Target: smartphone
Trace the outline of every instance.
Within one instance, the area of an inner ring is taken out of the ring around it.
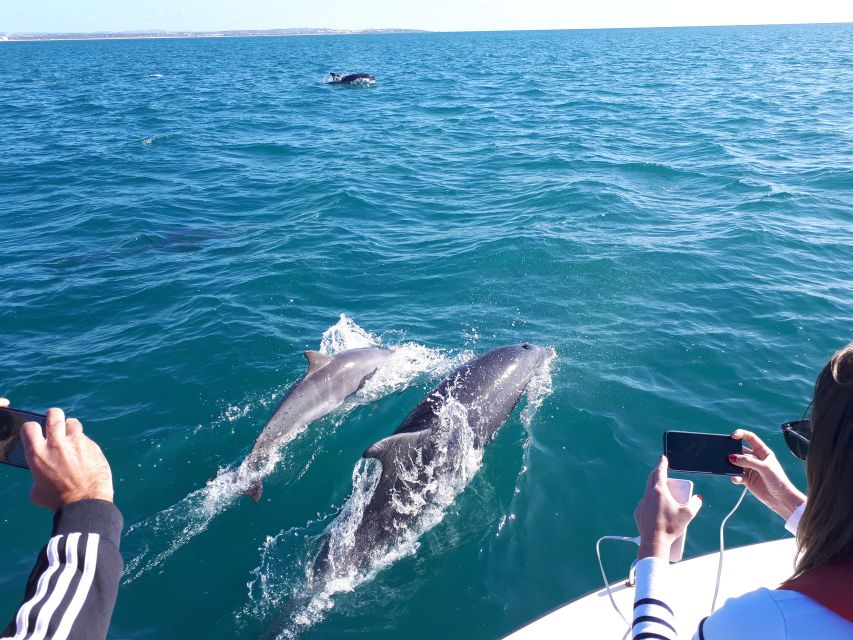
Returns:
[[[664,452],[668,459],[670,470],[681,472],[710,474],[734,476],[743,474],[743,469],[731,463],[728,458],[733,454],[742,454],[742,445],[740,440],[736,440],[727,435],[685,432],[679,431],[666,431],[664,435]]]
[[[46,416],[31,412],[14,409],[8,408],[0,408],[0,462],[23,468],[28,468],[24,454],[23,444],[20,438],[20,432],[24,423],[32,421],[39,423],[44,433],[46,421]]]

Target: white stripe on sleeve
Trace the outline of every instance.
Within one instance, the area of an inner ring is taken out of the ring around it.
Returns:
[[[87,540],[83,572],[76,591],[55,633],[51,640],[66,640],[77,617],[85,602],[94,578],[97,562],[99,539],[99,534],[90,533]]]
[[[40,610],[38,616],[31,640],[44,640],[53,614],[66,595],[72,579],[77,571],[78,555],[77,550],[81,533],[77,532],[68,535],[66,543],[66,564],[59,576],[53,592]]]
[[[51,578],[60,566],[58,554],[58,548],[59,542],[63,536],[59,535],[50,539],[46,551],[48,562],[48,566],[39,578],[36,591],[33,597],[22,605],[17,614],[16,619],[16,632],[13,640],[22,640],[27,633],[28,621],[30,613],[34,606],[38,604],[47,593],[49,583]]]

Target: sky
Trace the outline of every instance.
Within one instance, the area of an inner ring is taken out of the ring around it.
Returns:
[[[262,29],[308,27],[347,29],[380,28],[407,28],[440,31],[548,29],[835,22],[853,22],[853,0],[143,0],[0,0],[0,33],[89,32],[106,31],[159,30],[212,31],[230,29]]]

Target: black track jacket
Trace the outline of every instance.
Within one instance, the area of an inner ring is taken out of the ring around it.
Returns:
[[[113,503],[101,500],[84,500],[67,505],[55,514],[52,537],[40,553],[28,580],[23,602],[14,618],[2,634],[2,639],[29,640],[99,640],[106,638],[117,595],[119,581],[123,570],[123,563],[119,550],[120,536],[123,524],[122,516]]]

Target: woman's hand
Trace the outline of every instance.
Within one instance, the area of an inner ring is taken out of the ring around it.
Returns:
[[[735,484],[746,485],[753,495],[787,521],[795,509],[805,502],[806,496],[791,483],[772,450],[755,434],[749,431],[739,429],[732,434],[732,438],[744,440],[752,449],[744,448],[744,454],[730,456],[730,462],[745,469],[743,476],[733,476],[731,481]]]
[[[668,462],[665,456],[661,456],[658,466],[649,474],[646,490],[634,513],[641,539],[637,558],[656,557],[668,560],[672,543],[683,534],[687,526],[698,512],[702,504],[701,496],[693,495],[686,505],[679,504],[672,495],[667,484],[667,476]]]

